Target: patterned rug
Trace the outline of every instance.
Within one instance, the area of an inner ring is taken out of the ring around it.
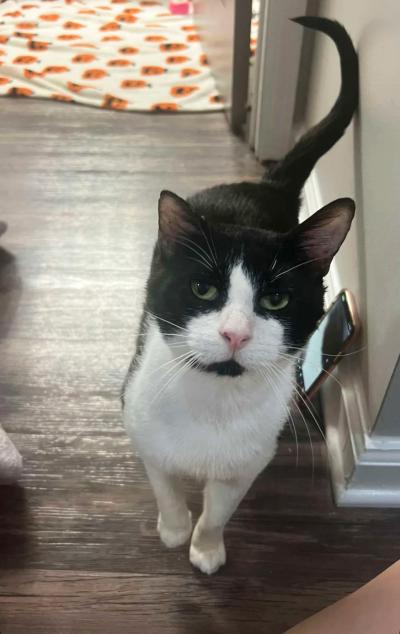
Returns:
[[[163,2],[146,0],[38,0],[31,2],[24,0],[7,0],[0,5],[0,95],[26,97],[49,98],[67,102],[72,101],[87,105],[120,110],[143,111],[171,111],[180,112],[221,110],[223,106],[192,18],[188,16],[171,15]]]

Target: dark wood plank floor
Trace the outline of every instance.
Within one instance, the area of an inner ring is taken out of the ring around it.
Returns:
[[[170,116],[123,114],[53,103],[4,99],[0,100],[0,217],[10,224],[0,254],[0,417],[24,456],[26,468],[19,487],[0,487],[0,630],[2,634],[132,633],[151,634],[206,633],[276,634],[362,584],[399,558],[394,535],[398,533],[399,511],[337,509],[333,506],[323,446],[315,436],[315,477],[306,435],[301,435],[299,467],[290,435],[284,436],[276,460],[254,486],[226,531],[230,562],[219,574],[208,579],[190,567],[186,548],[171,552],[161,547],[155,532],[155,506],[142,470],[121,426],[118,392],[131,354],[156,225],[156,201],[161,188],[170,188],[182,195],[215,183],[258,177],[261,171],[246,147],[228,133],[222,114]],[[196,514],[199,510],[199,493],[190,485],[191,504]]]

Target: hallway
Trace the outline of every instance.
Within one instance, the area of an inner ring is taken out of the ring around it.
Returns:
[[[161,547],[156,534],[154,502],[141,465],[133,453],[121,423],[119,391],[132,354],[146,276],[156,231],[158,194],[163,187],[184,195],[217,183],[259,178],[262,171],[246,145],[229,133],[223,114],[169,116],[119,113],[51,102],[3,98],[0,102],[0,219],[9,223],[0,247],[0,419],[24,457],[24,474],[19,487],[0,487],[0,634],[103,634],[137,632],[141,634],[276,634],[360,586],[397,559],[392,537],[398,530],[400,511],[334,508],[322,441],[314,434],[315,476],[307,436],[299,420],[299,467],[290,431],[285,432],[275,461],[253,487],[227,529],[228,563],[215,577],[207,578],[191,568],[186,547],[173,552]],[[189,483],[192,507],[196,515],[200,506],[198,489]]]

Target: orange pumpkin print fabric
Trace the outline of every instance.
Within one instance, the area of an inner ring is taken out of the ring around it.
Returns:
[[[115,111],[143,111],[166,113],[221,110],[223,105],[191,16],[171,15],[163,0],[59,0],[28,2],[21,0],[7,0],[0,5],[0,96],[32,98],[49,98],[66,104],[74,102]]]

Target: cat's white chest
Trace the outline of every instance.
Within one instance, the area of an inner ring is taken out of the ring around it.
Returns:
[[[275,453],[277,437],[287,417],[287,405],[292,393],[293,366],[287,366],[268,380],[258,374],[246,373],[238,378],[222,377],[196,370],[180,370],[171,359],[170,351],[157,331],[153,330],[150,334],[139,366],[126,387],[125,398],[124,419],[128,432],[144,458],[161,466],[167,470],[203,479],[214,478],[224,479],[238,477],[252,468],[257,472],[268,463]]]

